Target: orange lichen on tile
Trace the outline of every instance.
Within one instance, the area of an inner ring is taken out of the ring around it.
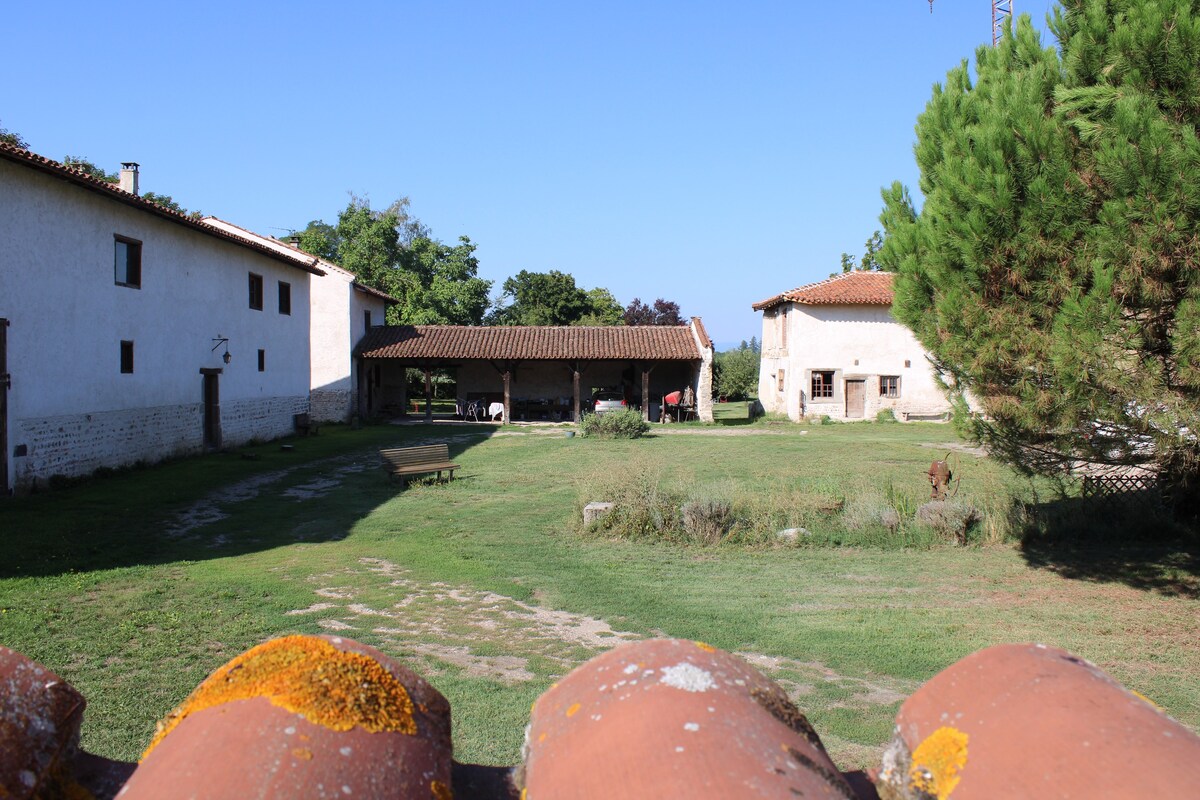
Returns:
[[[579,711],[582,706],[578,703],[574,703],[566,710],[565,714],[567,717],[571,717]]]
[[[700,649],[706,652],[712,653],[716,651],[716,648],[702,641],[695,641],[695,645]]]
[[[1140,692],[1131,689],[1130,692],[1135,696],[1143,701],[1153,708],[1161,712],[1164,711],[1161,706]]]
[[[314,757],[312,751],[304,748],[294,748],[291,752],[293,757],[303,760],[310,760]]]
[[[431,781],[430,787],[433,800],[453,800],[453,795],[452,791],[448,785],[438,780]]]
[[[942,726],[924,739],[913,752],[909,776],[911,786],[916,790],[943,800],[948,798],[961,779],[960,773],[966,764],[968,735],[952,727]]]
[[[346,731],[358,726],[370,732],[397,732],[411,735],[417,732],[413,704],[408,692],[398,679],[374,658],[364,654],[340,650],[323,639],[306,636],[287,636],[259,645],[226,664],[205,681],[159,725],[156,735],[143,755],[143,759],[187,716],[205,709],[240,700],[262,697],[279,707],[301,715],[312,723],[337,731]]]

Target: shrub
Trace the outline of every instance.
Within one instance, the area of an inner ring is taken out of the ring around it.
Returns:
[[[979,512],[975,507],[968,504],[951,501],[931,501],[921,506],[917,512],[918,520],[959,544],[966,544],[967,529],[981,519]]]
[[[633,463],[626,469],[589,488],[588,497],[613,502],[613,510],[592,525],[592,529],[623,537],[656,536],[669,537],[679,530],[678,514],[682,498],[678,493],[661,487],[659,472],[647,464]]]
[[[681,509],[681,517],[684,532],[691,541],[707,545],[717,544],[723,539],[733,526],[734,520],[731,503],[723,500],[708,500],[694,499],[684,503]]]
[[[828,415],[822,415],[817,419],[817,424],[824,426],[827,425],[833,424],[832,418]]]
[[[602,414],[585,414],[580,421],[581,434],[586,437],[613,439],[638,439],[650,430],[650,425],[642,417],[641,412],[631,409],[623,409]]]
[[[897,419],[892,408],[882,408],[877,413],[875,417],[876,422],[883,423],[896,423]]]

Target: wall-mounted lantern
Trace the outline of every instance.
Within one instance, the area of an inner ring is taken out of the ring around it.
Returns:
[[[214,345],[211,349],[211,352],[215,352],[219,347],[224,346],[225,350],[222,356],[222,359],[225,364],[229,364],[231,360],[231,354],[229,353],[228,346],[229,338],[218,335],[219,336],[213,338]]]

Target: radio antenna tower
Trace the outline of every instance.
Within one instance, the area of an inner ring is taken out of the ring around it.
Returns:
[[[1011,18],[1013,11],[1013,0],[992,0],[992,33],[993,47],[998,44],[1003,33],[1004,25],[1006,17]]]
[[[997,45],[1003,33],[1004,23],[1006,17],[1011,17],[1013,12],[1013,0],[991,0],[992,18],[992,40],[993,46]],[[932,13],[934,0],[929,0],[930,12]]]

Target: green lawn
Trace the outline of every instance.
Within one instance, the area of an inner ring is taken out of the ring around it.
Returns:
[[[0,641],[45,663],[83,691],[88,700],[84,747],[110,757],[136,758],[161,717],[216,666],[265,638],[285,633],[336,633],[372,644],[416,667],[453,702],[457,758],[497,764],[516,763],[531,701],[570,668],[623,638],[664,635],[701,639],[743,655],[782,684],[814,723],[843,768],[871,765],[889,735],[899,699],[950,662],[991,643],[1038,640],[1088,657],[1195,729],[1200,723],[1200,559],[1179,549],[935,544],[907,520],[895,535],[870,520],[881,503],[911,512],[928,495],[924,469],[956,444],[949,426],[859,424],[810,427],[763,422],[740,426],[656,426],[651,437],[631,442],[564,437],[562,429],[447,425],[324,429],[287,452],[272,444],[103,477],[80,485],[0,505]],[[620,484],[641,481],[688,496],[731,498],[747,535],[718,547],[683,546],[647,538],[616,539],[578,530],[580,508]],[[972,540],[1000,539],[1013,498],[1032,501],[1034,488],[984,458],[960,452],[960,496],[989,515]],[[446,440],[462,468],[453,484],[390,485],[376,465],[375,448]],[[777,542],[774,526],[803,526],[808,532],[793,543]],[[880,546],[833,546],[837,542],[874,542]]]

